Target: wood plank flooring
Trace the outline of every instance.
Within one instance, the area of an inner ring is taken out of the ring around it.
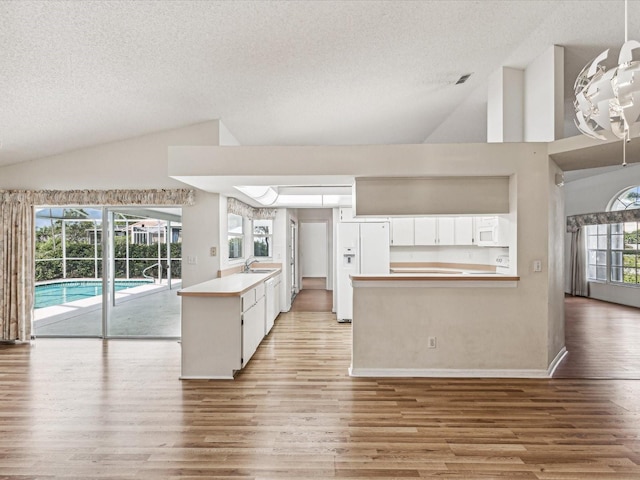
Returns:
[[[565,343],[568,353],[565,361],[559,366],[554,374],[554,378],[584,378],[631,379],[640,380],[640,309],[579,297],[566,297],[565,302]]]
[[[249,364],[233,381],[179,381],[180,346],[177,342],[161,341],[70,339],[38,339],[34,346],[0,346],[0,480],[83,479],[395,479],[431,477],[453,479],[640,479],[640,382],[624,380],[365,379],[349,377],[351,324],[338,324],[331,313],[290,313],[281,315]]]
[[[306,277],[302,279],[302,288],[296,296],[291,308],[291,312],[331,312],[333,308],[333,292],[326,290],[326,278],[322,277]]]

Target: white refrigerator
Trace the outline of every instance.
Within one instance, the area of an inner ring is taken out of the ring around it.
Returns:
[[[370,223],[337,223],[337,230],[337,318],[339,322],[350,322],[352,318],[353,302],[353,291],[349,275],[364,274],[388,274],[390,270],[390,228],[388,222],[372,222]]]

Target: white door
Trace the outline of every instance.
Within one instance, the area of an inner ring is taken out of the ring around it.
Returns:
[[[324,222],[304,222],[300,224],[300,234],[299,243],[301,262],[301,273],[302,277],[322,277],[326,278],[328,276],[327,231],[327,224]]]

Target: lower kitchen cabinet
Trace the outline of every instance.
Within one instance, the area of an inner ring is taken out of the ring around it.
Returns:
[[[265,335],[267,316],[267,302],[265,281],[250,280],[250,275],[238,275],[217,279],[181,290],[179,294],[182,298],[182,330],[181,343],[182,348],[181,379],[230,379],[249,362]],[[279,313],[279,302],[275,313],[275,282],[271,277],[272,285],[270,303],[271,315]],[[227,288],[231,282],[233,287]]]

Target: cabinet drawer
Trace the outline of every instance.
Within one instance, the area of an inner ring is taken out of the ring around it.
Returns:
[[[264,282],[256,286],[254,290],[255,292],[255,300],[259,300],[260,298],[265,296],[265,286]]]
[[[256,300],[256,289],[252,289],[249,291],[244,293],[241,298],[242,302],[242,312],[246,311],[255,304]]]

